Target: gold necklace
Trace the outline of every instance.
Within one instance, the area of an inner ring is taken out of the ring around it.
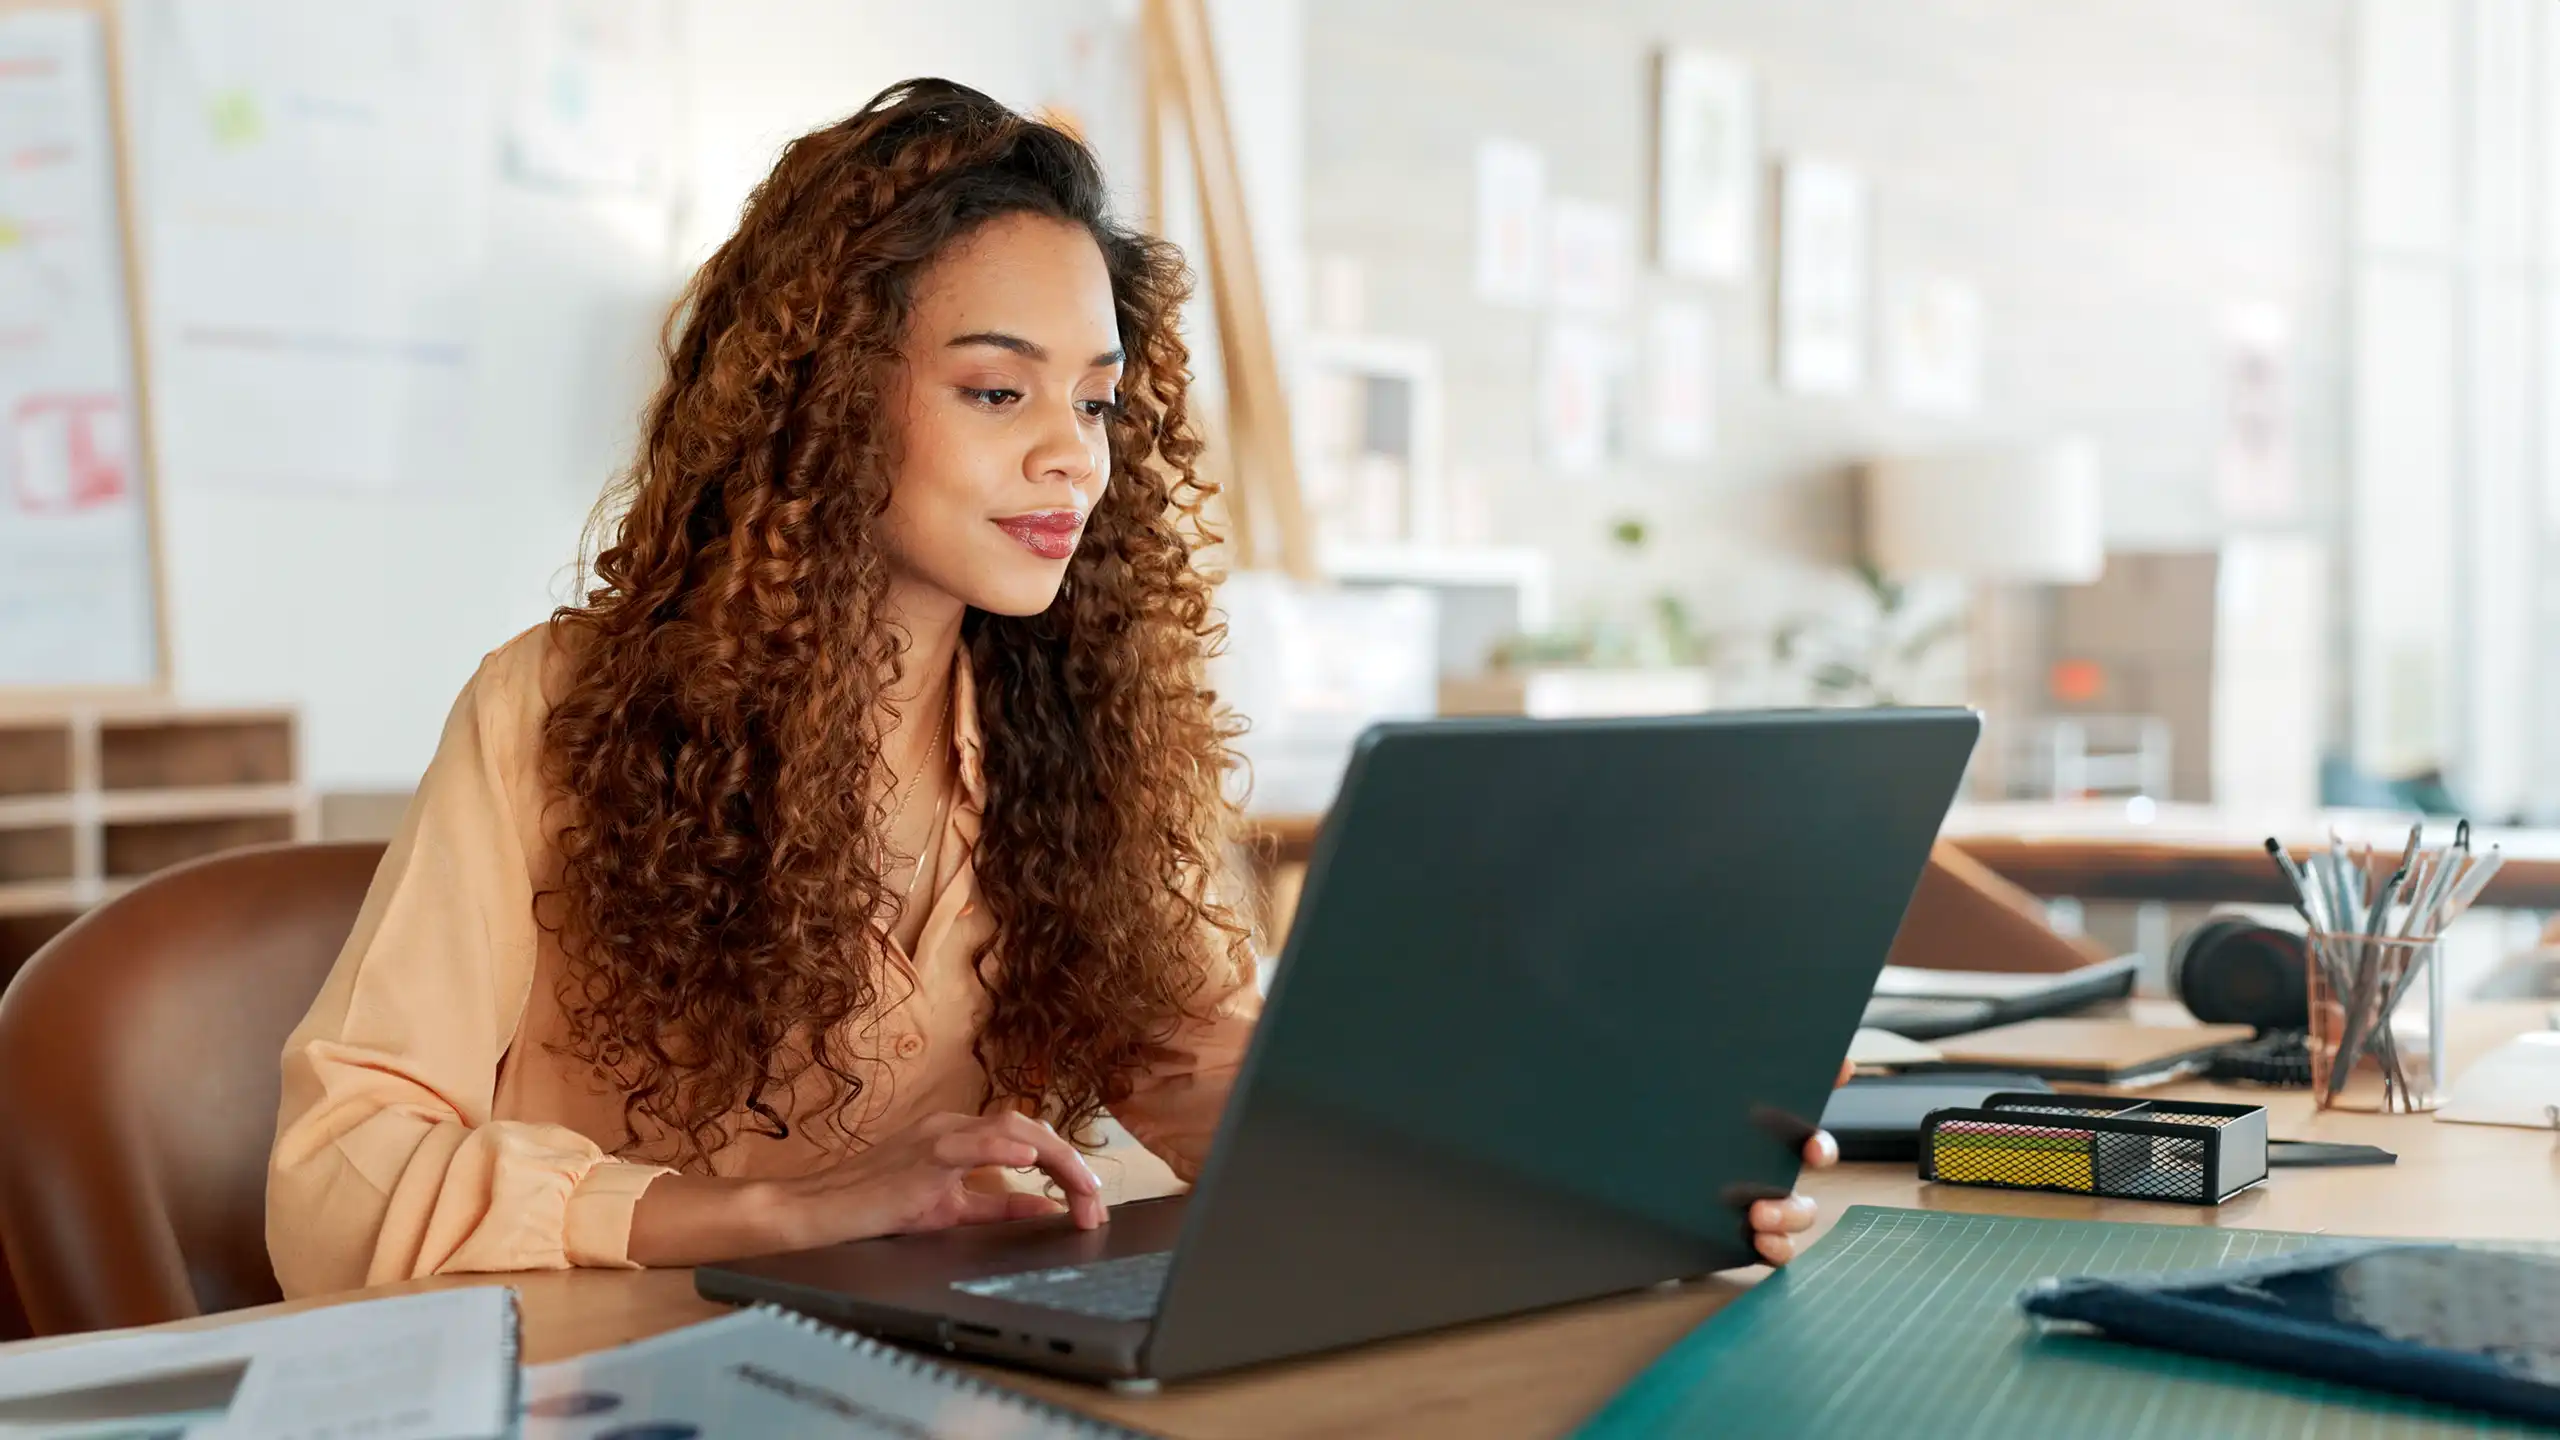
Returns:
[[[933,741],[928,754],[920,758],[915,771],[883,826],[882,837],[882,850],[884,857],[890,854],[890,837],[934,760],[939,759],[942,753],[944,727],[950,717],[953,687],[947,684],[944,704],[936,724]],[[915,883],[912,879],[907,894],[911,899]],[[917,869],[921,873],[922,863],[920,858]]]
[[[938,800],[929,828],[927,843],[915,861],[909,885],[902,896],[899,909],[902,915],[911,904],[929,862],[938,853],[944,810],[949,797]]]

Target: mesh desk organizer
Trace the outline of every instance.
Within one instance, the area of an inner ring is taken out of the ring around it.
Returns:
[[[2217,1204],[2266,1178],[2269,1124],[2262,1106],[2096,1095],[2002,1092],[1987,1097],[1980,1108],[1934,1110],[1922,1121],[1919,1178],[1946,1183],[2205,1205]]]

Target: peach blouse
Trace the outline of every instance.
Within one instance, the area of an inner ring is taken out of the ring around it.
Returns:
[[[649,1183],[669,1168],[629,1155],[620,1093],[555,1048],[569,1036],[557,989],[565,964],[555,936],[536,923],[532,898],[558,872],[538,769],[540,727],[566,671],[548,625],[529,631],[486,658],[451,711],[436,754],[372,884],[348,943],[282,1056],[282,1096],[267,1193],[268,1248],[284,1293],[292,1297],[444,1272],[626,1265],[632,1209]],[[848,1120],[856,1134],[886,1135],[932,1112],[979,1109],[985,1077],[971,1050],[988,1001],[968,958],[994,927],[978,902],[971,854],[983,807],[982,743],[966,664],[959,667],[951,712],[960,783],[940,846],[928,915],[911,957],[894,949],[881,1012],[850,1021],[863,1089]],[[1222,978],[1113,1117],[1186,1179],[1197,1171],[1260,1006],[1251,966]],[[784,1109],[791,1133],[778,1140],[741,1128],[710,1166],[724,1176],[785,1176],[818,1170],[838,1157],[822,1125],[800,1123],[819,1107],[822,1077],[808,1077]]]

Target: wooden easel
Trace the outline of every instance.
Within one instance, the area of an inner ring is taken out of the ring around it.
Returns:
[[[1227,392],[1223,425],[1204,413],[1211,467],[1223,480],[1225,541],[1238,568],[1276,569],[1310,582],[1317,574],[1296,464],[1287,395],[1281,377],[1207,15],[1200,0],[1145,0],[1140,24],[1145,66],[1145,140],[1152,222],[1162,230],[1171,175],[1167,174],[1167,124],[1177,126],[1186,140],[1205,233],[1205,263]]]

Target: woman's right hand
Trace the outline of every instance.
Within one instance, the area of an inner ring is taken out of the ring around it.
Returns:
[[[933,1231],[953,1226],[1058,1214],[1059,1202],[1037,1193],[976,1190],[966,1184],[969,1172],[986,1167],[1043,1169],[1067,1197],[1065,1208],[1080,1229],[1097,1228],[1107,1219],[1098,1180],[1079,1152],[1045,1124],[1014,1112],[980,1116],[949,1112],[929,1116],[832,1167],[807,1176],[774,1182],[775,1216],[798,1249],[875,1236]]]
[[[1107,1219],[1098,1180],[1077,1151],[1047,1125],[1013,1112],[984,1116],[942,1112],[925,1118],[826,1169],[793,1179],[753,1180],[671,1174],[653,1180],[633,1210],[628,1253],[632,1262],[647,1266],[696,1265],[880,1236],[1055,1214],[1064,1208],[1082,1230],[1098,1227]],[[966,1182],[971,1171],[986,1167],[1035,1168],[1045,1171],[1067,1198],[1066,1205],[1039,1194],[972,1189]]]

